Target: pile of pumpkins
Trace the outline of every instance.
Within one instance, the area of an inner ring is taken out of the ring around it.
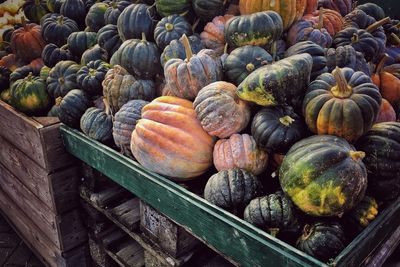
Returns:
[[[144,0],[140,1],[118,0],[97,1],[87,0],[26,0],[22,6],[26,19],[3,33],[2,57],[0,61],[0,80],[1,98],[18,110],[34,116],[57,116],[64,124],[80,130],[88,136],[121,151],[125,155],[138,161],[143,167],[181,183],[195,179],[204,181],[204,198],[322,261],[333,258],[364,228],[374,219],[381,210],[400,196],[400,125],[398,121],[400,110],[400,22],[386,16],[380,7],[371,3],[357,6],[349,0],[280,0],[272,1],[250,0]]]

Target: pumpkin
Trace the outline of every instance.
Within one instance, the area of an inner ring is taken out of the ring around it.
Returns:
[[[102,89],[102,83],[107,72],[110,68],[109,64],[101,60],[97,60],[95,61],[91,61],[82,67],[80,69],[77,73],[76,76],[77,81],[80,86],[80,88],[86,92],[90,95],[101,95],[103,90]]]
[[[49,76],[46,81],[47,85],[47,89],[50,95],[55,99],[60,96],[62,97],[66,95],[70,90],[75,89],[80,87],[76,80],[76,75],[80,68],[80,66],[73,61],[61,61],[53,67],[49,73]]]
[[[38,76],[40,71],[40,67],[39,69],[35,69],[33,68],[29,65],[24,65],[26,66],[20,67],[18,68],[13,71],[10,76],[10,84],[12,84],[16,81],[22,79],[23,79],[29,75],[30,74],[33,76]]]
[[[66,0],[46,0],[46,4],[49,11],[53,13],[59,13],[61,8],[62,3]]]
[[[85,23],[87,27],[88,27],[90,31],[96,32],[105,25],[106,25],[105,19],[105,15],[106,11],[109,7],[109,5],[105,2],[98,2],[91,6],[85,17]]]
[[[79,31],[79,28],[76,22],[73,20],[58,14],[53,14],[41,21],[42,35],[46,43],[52,43],[60,47],[67,43],[68,38],[71,33]]]
[[[366,4],[359,5],[354,8],[357,9],[364,11],[367,14],[371,16],[376,20],[378,21],[384,18],[385,18],[385,13],[383,9],[381,7],[374,3],[364,3]]]
[[[45,81],[46,81],[49,75],[49,73],[51,69],[50,67],[44,66],[43,66],[40,71],[39,73],[39,77]]]
[[[224,209],[231,211],[235,214],[240,213],[242,209],[246,207],[250,201],[262,193],[262,187],[260,182],[256,176],[249,172],[241,169],[235,168],[236,169],[223,170],[211,176],[207,182],[204,191],[204,198],[211,203]]]
[[[46,114],[51,104],[51,100],[46,90],[46,85],[45,81],[41,80],[40,78],[29,75],[26,78],[18,80],[11,85],[10,90],[10,94],[11,96],[10,101],[12,106],[18,110],[25,113],[29,115],[41,115]]]
[[[85,21],[84,21],[86,14],[86,8],[84,2],[81,0],[64,0],[62,4],[60,10],[60,14],[73,20],[80,26],[83,27]]]
[[[396,199],[400,194],[400,122],[382,122],[374,125],[356,144],[356,148],[366,152],[366,156],[364,161],[369,173],[368,178],[368,188],[370,195],[374,196],[377,200],[388,201]]]
[[[392,105],[386,99],[382,98],[382,102],[380,107],[378,115],[376,119],[375,123],[386,122],[395,122],[396,120],[396,113]]]
[[[57,117],[59,116],[58,113],[59,115],[60,104],[62,99],[63,98],[59,97],[55,100],[55,103],[52,108],[51,108],[47,114],[47,117]]]
[[[210,54],[211,50],[203,50],[198,53],[193,55],[188,38],[184,34],[183,43],[185,48],[186,56],[186,60],[178,59],[170,59],[164,66],[164,71],[165,81],[173,95],[190,100],[194,100],[200,89],[209,84],[222,79],[222,65],[214,59]]]
[[[78,31],[80,32],[74,32],[70,34],[67,40],[68,48],[72,54],[76,57],[80,59],[83,53],[89,48],[93,47],[97,42],[97,34],[94,32]]]
[[[186,21],[184,17],[177,15],[172,15],[163,18],[158,22],[154,30],[154,39],[157,45],[160,49],[164,49],[172,40],[178,39],[184,34],[191,36],[193,32],[190,23]]]
[[[72,54],[70,52],[67,47],[68,46],[64,46],[60,48],[58,47],[54,44],[50,43],[45,46],[42,52],[41,56],[43,60],[45,65],[49,67],[54,67],[58,62],[68,60],[72,60],[73,58]]]
[[[118,19],[117,24],[119,35],[123,42],[130,39],[135,39],[142,38],[142,34],[143,32],[147,40],[151,40],[153,37],[154,28],[156,24],[155,18],[155,9],[145,4],[131,4],[123,10]],[[135,22],[140,21],[140,24]]]
[[[13,71],[17,68],[23,66],[24,64],[21,60],[17,59],[15,54],[8,54],[10,55],[3,56],[0,60],[0,66],[5,67]]]
[[[370,78],[362,72],[356,72],[349,68],[337,68],[331,73],[325,73],[320,76],[313,82],[309,86],[303,104],[303,113],[306,122],[309,128],[313,133],[320,134],[329,134],[339,136],[344,138],[350,142],[354,142],[371,128],[375,121],[378,114],[382,98],[377,87],[372,82]]]
[[[110,61],[111,65],[120,65],[126,69],[129,73],[140,79],[152,79],[161,72],[160,58],[160,54],[157,46],[155,43],[147,41],[145,35],[143,34],[141,39],[133,39],[123,42],[119,49],[115,52]],[[141,64],[137,64],[138,61]]]
[[[13,52],[16,56],[18,58],[25,62],[29,62],[34,59],[40,57],[43,49],[45,45],[45,41],[43,39],[41,35],[41,27],[35,23],[26,24],[23,19],[23,27],[17,29],[12,33],[11,42],[11,47]]]
[[[92,47],[88,49],[82,54],[81,59],[81,65],[86,65],[91,61],[101,60],[102,61],[107,61],[108,57],[108,54],[106,50],[102,48],[97,44]]]
[[[284,54],[284,57],[289,57],[297,54],[306,53],[311,54],[313,62],[312,66],[311,75],[310,77],[311,81],[315,80],[320,74],[327,72],[327,60],[325,56],[325,52],[323,48],[319,45],[311,41],[303,41],[295,44],[287,49]]]
[[[392,104],[394,104],[400,100],[400,80],[393,74],[387,71],[383,67],[388,57],[384,55],[377,66],[375,72],[371,77],[374,84],[378,87],[383,98],[387,100]]]
[[[213,160],[215,168],[219,171],[232,169],[235,168],[239,168],[250,172],[254,174],[254,175],[258,175],[265,171],[268,163],[268,155],[265,151],[261,150],[257,147],[256,143],[253,137],[247,134],[233,134],[227,139],[221,139],[217,141],[214,147],[213,154]]]
[[[102,48],[106,50],[108,55],[108,61],[112,56],[118,49],[121,46],[122,42],[118,34],[118,30],[116,25],[108,24],[100,29],[97,33],[97,37],[96,37],[98,45]]]
[[[360,202],[364,196],[367,186],[367,170],[362,160],[366,153],[359,151],[355,151],[354,147],[348,143],[345,139],[329,135],[318,135],[303,139],[292,146],[286,155],[279,169],[279,180],[283,191],[287,194],[297,207],[307,214],[314,216],[338,216],[351,209]]]
[[[318,4],[318,0],[307,0],[306,3],[306,7],[304,13],[305,14],[311,14],[317,10]]]
[[[289,106],[278,105],[274,106],[266,107],[257,112],[253,119],[251,126],[251,133],[255,140],[258,147],[270,153],[274,153],[285,154],[290,148],[294,144],[298,141],[308,136],[307,126],[305,124],[302,118],[294,112],[293,108]]]
[[[64,97],[60,97],[55,100],[60,102],[58,113],[58,117],[61,122],[72,128],[79,129],[80,125],[80,120],[82,116],[85,112],[91,105],[90,97],[84,91],[77,89],[73,89],[67,93]]]
[[[296,0],[279,0],[275,1],[247,0],[240,0],[239,3],[240,14],[245,15],[268,10],[274,11],[278,13],[282,19],[283,25],[284,30],[286,30],[292,25],[296,18],[297,12],[296,8],[297,8]]]
[[[369,196],[365,196],[359,204],[352,210],[346,214],[343,219],[344,225],[348,228],[350,232],[355,233],[359,233],[365,228],[375,219],[378,214],[378,205],[375,199]]]
[[[265,106],[281,104],[287,104],[296,108],[300,106],[307,86],[309,82],[313,62],[312,57],[308,54],[303,53],[303,54],[294,55],[269,65],[262,66],[253,72],[238,86],[237,93],[241,99],[248,101],[254,102],[259,105]]]
[[[328,68],[328,72],[332,72],[336,67],[342,68],[347,67],[352,69],[356,71],[363,71],[366,75],[370,76],[370,71],[369,66],[366,61],[363,54],[357,51],[350,45],[343,45],[345,46],[340,46],[336,48],[329,48],[326,52],[326,64]]]
[[[319,0],[318,3],[318,7],[322,7],[328,9],[334,10],[338,12],[343,16],[347,15],[349,13],[353,10],[353,4],[352,0]]]
[[[0,66],[0,92],[2,92],[4,90],[9,88],[10,83],[9,79],[10,79],[11,70],[6,67],[2,66]]]
[[[337,12],[333,10],[328,9],[324,9],[322,17],[323,17],[323,22],[324,28],[328,31],[331,36],[333,36],[343,28],[344,21],[341,15]],[[303,16],[302,20],[310,20],[316,22],[314,23],[319,23],[320,15],[320,10],[317,10],[312,13],[309,13]]]
[[[159,14],[163,17],[165,17],[176,14],[183,14],[187,12],[191,9],[191,1],[189,0],[155,0],[156,9]]]
[[[0,100],[1,100],[8,104],[11,104],[11,91],[9,87],[8,89],[4,90],[0,93]]]
[[[117,22],[118,18],[123,10],[132,3],[132,2],[124,0],[113,0],[109,5],[105,11],[104,16],[104,23],[105,25],[110,24],[117,25]]]
[[[40,23],[40,19],[46,14],[49,13],[47,6],[46,0],[25,0],[23,6],[22,6],[25,17],[30,21],[37,24]]]
[[[365,29],[372,24],[376,22],[374,18],[363,11],[359,9],[355,9],[344,17],[345,23],[345,27],[354,27],[356,28]]]
[[[317,222],[310,225],[308,224],[304,227],[303,231],[303,235],[298,239],[296,243],[296,247],[300,250],[320,260],[321,261],[326,262],[330,259],[334,258],[345,248],[346,244],[346,237],[342,227],[339,223],[335,222]]]
[[[142,112],[142,118],[137,122],[136,127],[131,136],[131,151],[136,160],[144,167],[149,170],[172,178],[179,181],[185,181],[198,176],[206,172],[208,168],[212,166],[212,155],[214,143],[214,138],[207,134],[203,129],[194,111],[192,102],[172,96],[163,96],[153,100],[151,103],[143,107]]]
[[[125,69],[118,65],[116,65],[107,72],[103,82],[102,83],[103,90],[103,94],[109,104],[114,115],[125,103],[131,100],[143,100],[150,101],[155,98],[155,83],[151,80],[138,80],[133,76],[128,73]]]
[[[178,58],[184,60],[186,57],[185,49],[183,43],[183,36],[177,40],[175,40],[171,41],[169,45],[166,46],[160,57],[160,59],[162,67],[164,67],[166,62],[171,59],[174,58]],[[198,35],[193,35],[188,37],[187,36],[192,52],[192,53],[196,54],[205,47],[202,44]]]
[[[112,138],[112,128],[113,126],[112,121],[112,117],[108,106],[105,101],[105,110],[100,109],[96,107],[88,108],[82,116],[80,122],[80,127],[83,133],[89,137],[95,140],[105,143],[109,142]]]
[[[202,21],[207,22],[211,21],[214,17],[218,16],[223,15],[230,2],[229,0],[192,0],[192,6],[195,13],[197,17],[198,18]]]
[[[273,60],[272,56],[265,50],[260,47],[247,45],[234,49],[227,57],[224,64],[224,71],[227,81],[234,83],[235,85],[239,85],[247,76],[255,70],[264,65],[271,63]]]
[[[400,33],[400,21],[391,19],[392,20],[388,23],[383,25],[383,28],[385,32],[387,40],[387,44],[385,45],[389,46],[391,45],[396,46],[400,45],[400,37],[399,39]],[[387,46],[386,50],[388,48]],[[389,50],[391,50],[390,47]]]
[[[293,204],[288,197],[286,197],[282,191],[278,191],[278,192],[264,196],[253,199],[246,207],[244,211],[244,220],[258,227],[258,228],[267,230],[271,235],[275,236],[279,231],[283,231],[290,228],[297,223],[296,214],[295,209]]]
[[[122,153],[126,155],[130,155],[130,149],[131,137],[132,133],[135,128],[138,121],[141,117],[141,111],[144,106],[150,102],[142,100],[137,100],[132,100],[123,105],[119,111],[115,114],[113,122],[113,138],[116,145],[120,148]]]
[[[266,11],[262,12],[259,12],[249,15],[236,16],[228,20],[225,25],[224,32],[224,36],[226,41],[230,47],[237,47],[247,45],[256,45],[261,46],[271,44],[282,36],[283,28],[282,20],[278,13],[271,11]]]
[[[225,25],[228,20],[234,16],[231,15],[226,14],[228,15],[214,17],[212,21],[207,23],[200,35],[201,40],[203,44],[206,48],[214,50],[218,53],[222,54],[225,46],[226,41],[225,43],[224,31]]]

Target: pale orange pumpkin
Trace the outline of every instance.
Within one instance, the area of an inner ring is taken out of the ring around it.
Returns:
[[[226,21],[227,21],[234,16],[231,15],[226,15],[222,16],[218,16],[214,18],[211,22],[208,22],[204,28],[203,32],[200,34],[201,40],[205,47],[211,49],[215,50],[217,53],[221,54],[223,53],[225,44],[224,31]]]

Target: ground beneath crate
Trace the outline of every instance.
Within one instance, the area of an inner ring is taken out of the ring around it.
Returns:
[[[0,266],[9,267],[44,267],[44,266],[24,243],[14,231],[4,218],[0,214]]]

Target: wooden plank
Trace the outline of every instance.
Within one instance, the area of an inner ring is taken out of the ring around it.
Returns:
[[[159,175],[147,171],[137,163],[119,154],[115,151],[95,141],[88,138],[81,133],[66,126],[62,125],[61,130],[67,150],[72,154],[103,173],[170,218],[208,245],[234,262],[246,266],[284,265],[288,267],[301,266],[326,266],[325,264],[303,253],[229,213],[209,203],[205,200],[177,185],[171,181]]]
[[[61,123],[60,122],[58,118],[59,117],[31,117],[31,119],[37,122],[43,126],[43,127],[47,127],[51,125],[57,124]]]
[[[68,212],[57,216],[57,222],[56,227],[57,226],[59,232],[59,236],[61,244],[61,248],[63,252],[68,251],[84,243],[86,243],[88,238],[86,228],[83,223],[79,210],[75,209]]]
[[[139,226],[140,216],[140,200],[137,198],[133,198],[117,206],[111,210],[111,215],[117,220],[125,226],[131,231],[133,231]]]
[[[115,254],[118,260],[123,263],[127,266],[132,267],[140,267],[144,266],[144,251],[142,247],[135,241],[134,240],[130,240],[120,246],[120,248]]]

